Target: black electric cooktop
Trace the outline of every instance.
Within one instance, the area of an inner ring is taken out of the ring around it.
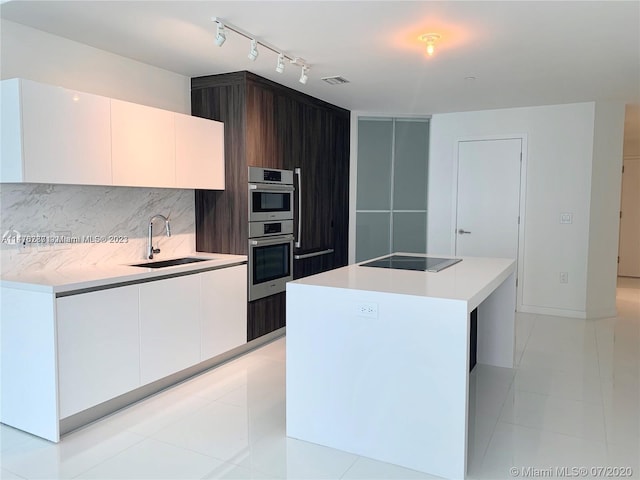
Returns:
[[[457,263],[462,261],[462,259],[455,259],[400,255],[391,255],[386,257],[362,264],[359,266],[407,270],[434,272],[438,272]]]

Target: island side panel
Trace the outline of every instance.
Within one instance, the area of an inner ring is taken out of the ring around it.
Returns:
[[[286,384],[287,406],[286,419],[288,436],[324,445],[448,478],[463,478],[466,471],[469,322],[466,302],[462,301],[305,285],[290,282],[287,286],[287,380]],[[359,310],[363,304],[377,307],[377,318],[362,316]]]
[[[55,442],[59,441],[58,401],[57,390],[57,368],[55,327],[54,294],[3,287],[0,291],[1,297],[1,413],[0,422]]]
[[[515,273],[513,271],[478,307],[477,363],[509,368],[514,367],[515,347],[515,320],[516,298]]]

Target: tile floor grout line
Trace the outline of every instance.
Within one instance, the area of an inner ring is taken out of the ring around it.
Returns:
[[[114,454],[107,457],[103,459],[97,463],[92,464],[92,466],[84,470],[80,473],[70,478],[76,478],[80,477],[91,470],[108,461],[111,460],[126,451],[135,446],[148,439],[147,437],[137,434],[135,434],[141,437],[139,440]],[[127,432],[130,433],[132,432]]]

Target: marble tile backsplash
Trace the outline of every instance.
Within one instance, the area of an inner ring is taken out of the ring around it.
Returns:
[[[104,263],[126,264],[146,260],[148,222],[153,215],[162,214],[170,218],[172,237],[166,237],[162,220],[154,222],[154,245],[162,249],[155,259],[165,259],[189,254],[195,250],[195,211],[193,190],[37,184],[0,184],[0,230],[2,237],[0,256],[2,273],[47,269],[71,268]]]

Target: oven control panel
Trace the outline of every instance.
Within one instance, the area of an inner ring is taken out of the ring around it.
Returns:
[[[283,220],[285,221],[250,222],[249,227],[249,238],[255,238],[276,235],[293,234],[293,220]]]

